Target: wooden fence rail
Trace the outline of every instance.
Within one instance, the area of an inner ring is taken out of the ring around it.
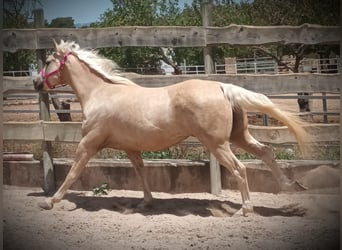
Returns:
[[[306,24],[299,26],[255,26],[235,25],[233,24],[226,27],[174,26],[132,26],[101,28],[69,29],[3,29],[3,51],[14,52],[19,49],[43,49],[52,48],[52,38],[57,39],[72,40],[77,42],[83,47],[99,48],[106,47],[147,46],[154,47],[202,47],[218,45],[256,45],[276,43],[287,44],[293,43],[306,44],[339,43],[341,29],[337,26],[325,26]]]
[[[186,80],[195,78],[198,79],[213,80],[237,85],[253,91],[269,95],[274,94],[283,94],[304,92],[311,93],[340,93],[341,84],[340,75],[338,74],[322,74],[300,73],[298,74],[266,75],[253,75],[247,74],[231,75],[225,74],[181,75],[168,76],[154,75],[149,75],[127,74],[127,77],[131,79],[138,84],[145,87],[160,87],[169,85]],[[3,77],[3,95],[5,96],[11,93],[34,92],[33,83],[33,77]],[[72,89],[68,86],[59,88],[50,91],[51,93],[66,92],[72,93]]]
[[[81,122],[58,122],[37,121],[33,122],[7,122],[3,124],[3,141],[43,141],[77,143],[81,140]],[[265,143],[274,144],[296,144],[296,139],[286,126],[261,126],[249,125],[249,129],[252,135],[258,140]],[[315,143],[328,142],[339,142],[339,134],[340,124],[313,124],[307,126],[308,131],[311,131],[313,135],[312,141]],[[182,142],[184,143],[200,143],[195,137],[190,137]]]

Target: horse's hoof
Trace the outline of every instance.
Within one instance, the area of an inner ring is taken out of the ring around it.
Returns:
[[[52,201],[47,199],[48,200],[42,201],[44,202],[39,202],[38,205],[39,207],[45,210],[51,210],[53,207],[53,203]]]
[[[292,181],[294,182],[288,183],[287,184],[282,186],[282,191],[289,192],[304,191],[308,189],[308,188],[301,184],[297,181]]]
[[[308,190],[308,188],[297,181],[294,181],[293,185],[296,190],[294,191],[303,191]]]
[[[245,217],[247,217],[254,214],[253,207],[242,207],[242,208],[235,212],[232,216],[233,217],[240,217],[242,215]]]
[[[242,208],[242,212],[243,216],[248,217],[251,213],[252,215],[254,211],[253,210],[253,206],[252,204],[248,202],[248,203],[243,204]]]
[[[151,209],[153,207],[152,202],[153,201],[148,201],[148,202],[144,200],[140,202],[137,207],[139,209]]]

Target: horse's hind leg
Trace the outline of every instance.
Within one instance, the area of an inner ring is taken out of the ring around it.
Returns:
[[[137,174],[141,181],[143,187],[144,195],[144,203],[147,204],[151,203],[153,199],[147,180],[146,175],[146,173],[144,168],[144,164],[141,156],[141,152],[137,152],[130,151],[126,152]]]
[[[288,179],[281,170],[278,164],[275,159],[273,151],[270,147],[259,142],[250,134],[248,130],[247,115],[245,111],[239,110],[235,110],[233,114],[233,126],[231,134],[230,141],[237,146],[241,148],[254,155],[266,163],[271,169],[273,175],[276,180],[280,186],[281,190],[304,190],[299,184]]]
[[[248,216],[246,215],[253,212],[253,207],[251,203],[250,198],[248,183],[246,172],[246,167],[237,159],[233,153],[230,148],[229,142],[228,141],[214,149],[210,150],[215,156],[222,165],[227,168],[237,181],[238,187],[241,193],[242,201],[242,211],[244,216]]]
[[[43,202],[39,203],[39,206],[44,209],[52,209],[54,204],[61,201],[67,191],[70,187],[79,177],[83,171],[86,165],[89,160],[98,150],[94,146],[94,142],[87,136],[82,139],[77,148],[75,160],[72,166],[63,183],[58,190],[52,197],[48,198]]]

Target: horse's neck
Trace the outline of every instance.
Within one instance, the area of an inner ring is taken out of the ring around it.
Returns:
[[[69,65],[67,74],[66,79],[74,91],[79,100],[81,104],[82,108],[84,108],[94,90],[98,88],[104,83],[103,79],[91,71],[89,67],[78,59],[74,57]]]

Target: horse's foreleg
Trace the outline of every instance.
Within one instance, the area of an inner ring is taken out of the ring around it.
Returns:
[[[82,140],[78,146],[77,150],[76,151],[76,155],[75,160],[72,166],[63,183],[58,190],[52,197],[48,198],[43,202],[39,203],[39,206],[44,209],[52,209],[54,204],[61,201],[67,191],[74,182],[79,178],[85,167],[90,158],[97,152],[92,148],[94,147],[89,147],[85,144],[83,140]]]
[[[130,152],[126,152],[137,174],[141,181],[143,187],[144,195],[144,203],[147,204],[151,203],[153,199],[147,180],[146,174],[143,161],[140,152],[136,152],[128,151]]]

